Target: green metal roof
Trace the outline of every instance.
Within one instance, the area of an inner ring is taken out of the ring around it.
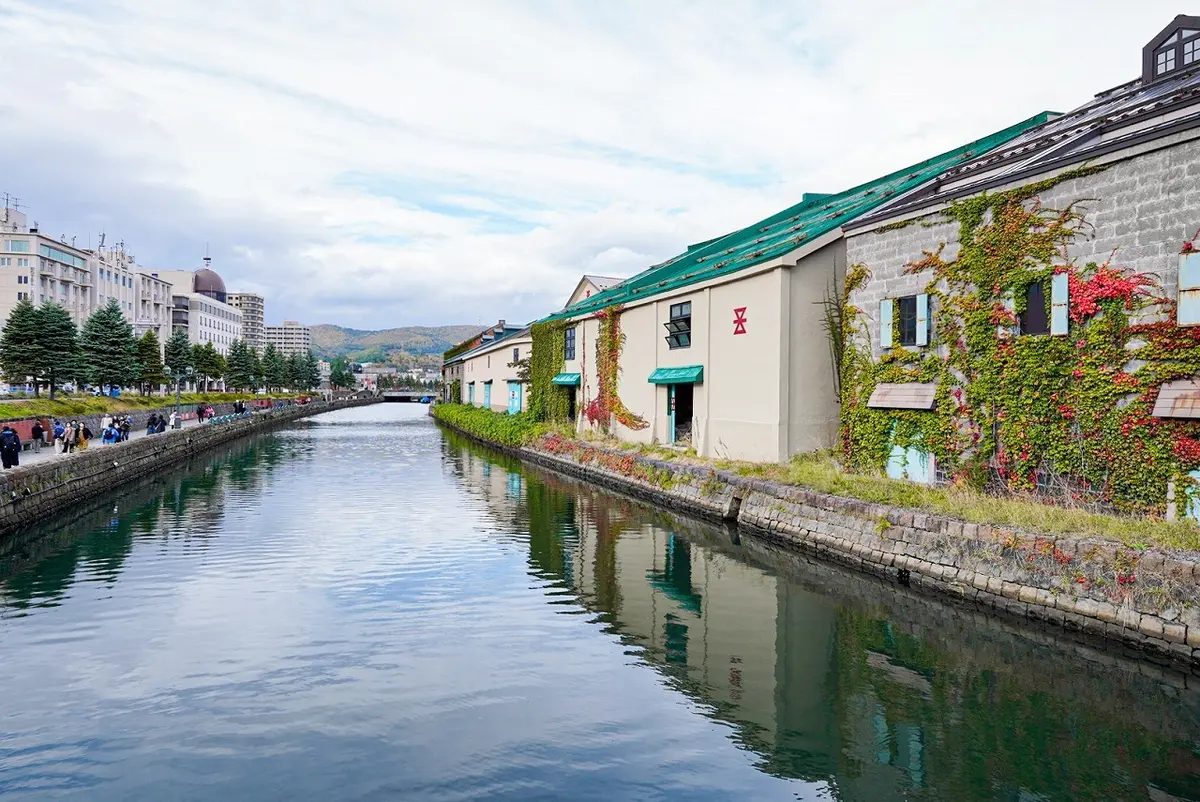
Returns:
[[[687,251],[543,319],[545,321],[576,317],[596,312],[615,304],[627,304],[690,285],[740,271],[775,259],[800,248],[891,199],[909,191],[962,162],[996,148],[1049,119],[1050,113],[1045,112],[953,150],[840,193],[833,194],[805,193],[801,202],[752,225],[721,237],[691,246]]]
[[[674,384],[701,383],[703,379],[703,365],[688,366],[667,368],[657,368],[649,375],[648,382],[655,384]]]
[[[581,380],[581,373],[559,373],[552,378],[552,383],[557,385],[572,386],[576,386],[580,384]]]

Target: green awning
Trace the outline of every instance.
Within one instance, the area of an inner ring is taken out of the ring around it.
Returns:
[[[552,378],[552,383],[557,385],[572,386],[576,386],[580,385],[581,377],[581,373],[559,373]]]
[[[659,368],[653,371],[648,380],[652,384],[674,384],[703,383],[703,366],[695,365],[670,368]]]

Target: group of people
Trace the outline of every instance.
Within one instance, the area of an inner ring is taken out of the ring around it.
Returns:
[[[106,414],[101,421],[101,443],[106,444],[111,444],[128,440],[133,426],[133,420],[131,416],[115,417]]]
[[[95,435],[86,423],[75,420],[65,423],[56,419],[48,432],[40,421],[35,421],[31,428],[31,443],[33,451],[38,452],[52,435],[55,454],[63,454],[85,449]],[[131,415],[117,416],[106,414],[100,422],[101,444],[114,444],[128,440],[134,423]],[[5,424],[0,430],[0,461],[5,469],[18,466],[23,445],[17,432],[9,425]],[[151,413],[146,423],[146,434],[151,435],[180,427],[180,417],[178,412],[172,411],[169,415]],[[207,405],[198,405],[195,412],[200,423],[215,417],[213,408]],[[239,401],[234,404],[236,413],[243,413],[247,410],[244,402]]]
[[[147,420],[146,427],[146,434],[148,435],[165,432],[167,428],[177,428],[178,420],[178,414],[173,411],[169,416],[152,413]]]

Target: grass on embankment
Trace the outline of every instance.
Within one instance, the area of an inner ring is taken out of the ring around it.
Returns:
[[[173,406],[175,398],[173,393],[163,396],[124,395],[119,398],[84,396],[64,396],[51,401],[47,398],[35,398],[19,401],[0,402],[0,420],[6,420],[36,417],[58,418],[98,414],[124,412],[169,406]],[[181,407],[194,406],[200,403],[230,403],[240,400],[295,397],[294,394],[282,395],[257,395],[250,393],[185,393],[180,396]]]
[[[1152,547],[1200,551],[1200,529],[1192,521],[1169,521],[1145,517],[1121,516],[1047,504],[1033,498],[992,496],[968,489],[926,486],[882,476],[845,473],[828,454],[799,455],[786,464],[736,462],[699,458],[693,453],[657,446],[634,446],[608,438],[578,441],[583,446],[596,446],[661,460],[709,466],[747,476],[805,488],[823,493],[938,514],[965,521],[1054,536],[1093,537],[1120,542],[1136,549]],[[535,446],[538,439],[558,429],[547,424],[535,422],[526,415],[511,416],[465,405],[435,405],[434,415],[483,439],[512,447]]]

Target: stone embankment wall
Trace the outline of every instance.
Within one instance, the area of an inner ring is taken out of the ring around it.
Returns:
[[[683,512],[712,520],[735,521],[751,534],[791,550],[810,554],[926,592],[938,594],[1095,638],[1119,642],[1152,659],[1184,665],[1200,675],[1200,559],[1194,554],[1172,554],[1149,550],[1136,551],[1106,540],[1041,536],[777,484],[703,466],[667,462],[586,446],[555,453],[529,448],[510,449],[484,443],[526,461]]]
[[[333,410],[380,402],[376,399],[354,399],[329,403],[320,401],[269,410],[227,423],[199,425],[107,446],[94,445],[85,450],[5,471],[0,476],[0,538],[63,510],[68,506],[158,471],[214,446],[279,424]]]

